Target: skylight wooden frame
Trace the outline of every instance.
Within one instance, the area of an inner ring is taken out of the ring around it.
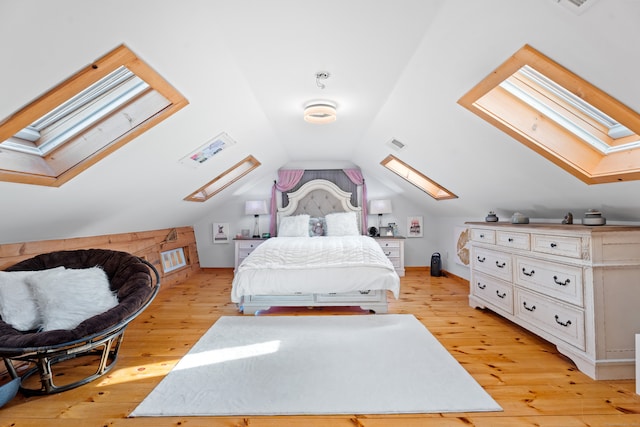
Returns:
[[[436,200],[441,200],[454,199],[458,197],[453,193],[431,179],[416,169],[392,155],[389,155],[379,163],[389,170],[429,195]]]
[[[184,198],[185,201],[204,202],[234,183],[261,165],[261,164],[256,158],[250,155],[245,158],[228,169],[200,188]]]
[[[601,90],[534,49],[527,44],[463,96],[457,102],[587,184],[595,184],[621,181],[640,180],[640,150],[634,149],[606,154],[600,152],[544,115],[509,94],[498,86],[523,67],[527,65],[622,124],[636,134],[640,134],[640,115]]]
[[[189,101],[125,45],[121,45],[44,94],[4,120],[0,124],[0,141],[5,141],[35,121],[122,66],[126,67],[148,84],[150,88],[146,96],[162,96],[170,102],[165,108],[138,123],[128,131],[109,141],[90,145],[80,136],[42,157],[0,148],[0,181],[4,181],[57,187],[67,182],[91,166],[167,118],[187,105]],[[100,122],[85,132],[99,132]]]

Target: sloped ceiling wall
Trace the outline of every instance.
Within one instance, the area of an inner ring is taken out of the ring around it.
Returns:
[[[361,167],[377,193],[405,197],[433,218],[482,218],[490,209],[505,217],[518,210],[534,218],[561,218],[568,209],[578,213],[590,208],[601,209],[609,220],[634,221],[640,220],[639,182],[587,186],[471,114],[455,101],[526,42],[639,112],[640,86],[636,77],[640,56],[634,48],[640,41],[640,2],[625,0],[599,0],[582,15],[573,14],[553,0],[340,1],[234,1],[106,0],[101,2],[73,1],[0,0],[1,17],[0,117],[5,117],[122,42],[131,48],[188,98],[189,106],[58,189],[0,182],[1,209],[0,243],[63,238],[193,225],[252,196],[266,193],[280,166],[346,161]],[[392,152],[460,196],[457,200],[437,202],[383,169],[378,162]],[[263,163],[256,172],[205,203],[184,202],[184,197],[250,153]],[[239,142],[198,169],[188,169],[178,160],[223,130]],[[302,105],[313,98],[329,98],[338,102],[339,120],[322,128],[302,122]],[[321,69],[332,72],[324,90],[316,87],[314,74]],[[398,154],[385,144],[393,137],[408,145]]]

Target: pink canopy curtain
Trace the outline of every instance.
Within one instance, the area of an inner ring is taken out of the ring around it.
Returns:
[[[304,174],[304,170],[297,170],[294,169],[290,170],[278,170],[278,181],[274,181],[274,184],[272,188],[270,212],[271,212],[270,225],[270,232],[271,236],[276,236],[276,229],[277,217],[276,219],[277,207],[276,190],[283,192],[291,189],[298,183]]]
[[[360,169],[344,169],[343,171],[352,182],[357,185],[362,185],[362,234],[365,235],[367,234],[368,225],[367,216],[367,194],[365,181],[363,177],[362,173]]]

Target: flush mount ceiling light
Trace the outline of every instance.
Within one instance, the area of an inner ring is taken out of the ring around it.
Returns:
[[[304,114],[304,120],[310,123],[323,124],[333,122],[337,119],[336,112],[336,105],[333,101],[321,100],[319,101],[312,101],[305,105]]]

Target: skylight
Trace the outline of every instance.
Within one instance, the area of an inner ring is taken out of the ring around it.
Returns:
[[[69,78],[0,123],[0,180],[41,185],[60,186],[90,166],[187,105],[188,101],[161,77],[125,46],[120,46]]]
[[[37,155],[42,157],[79,134],[85,131],[148,89],[149,85],[125,67],[121,67],[46,114],[0,144],[4,148]],[[157,105],[154,109],[159,111],[169,105],[169,101],[161,97],[156,101]]]
[[[185,198],[185,201],[204,202],[243,177],[261,165],[261,163],[257,159],[250,155],[230,168],[225,171],[214,179]]]
[[[385,167],[396,174],[428,194],[436,200],[441,200],[457,198],[458,197],[417,170],[392,155],[389,155],[380,163]]]
[[[513,56],[461,98],[458,102],[476,114],[588,184],[640,179],[640,115],[597,88],[530,47],[526,45]]]
[[[604,154],[633,149],[640,146],[640,138],[626,127],[595,107],[533,69],[526,64],[510,77],[502,82],[500,86],[518,99],[540,112],[559,124],[579,138]],[[615,145],[619,140],[633,135],[633,141],[621,144]],[[540,98],[535,98],[538,94],[543,96]],[[517,84],[523,83],[524,87]]]

